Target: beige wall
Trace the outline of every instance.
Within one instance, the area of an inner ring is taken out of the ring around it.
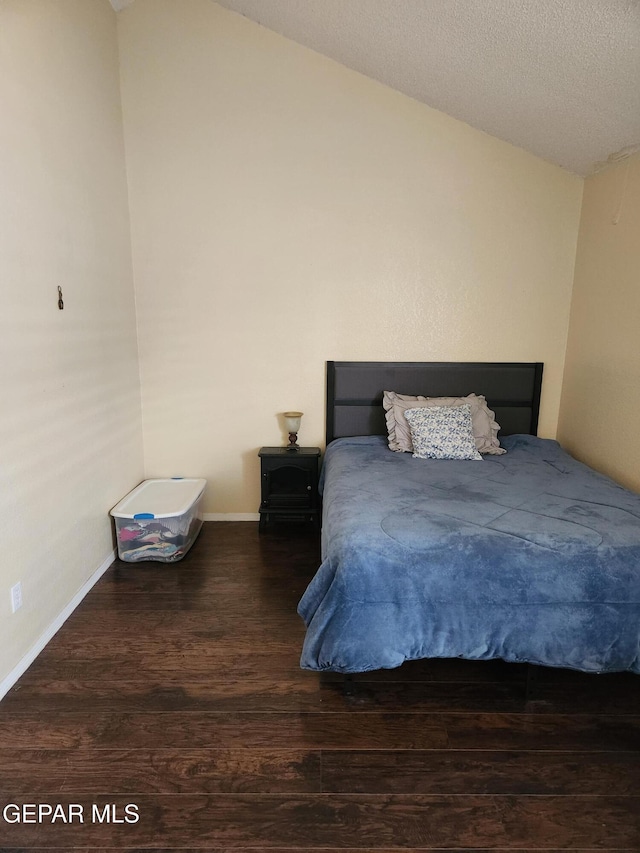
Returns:
[[[638,155],[586,180],[580,229],[558,438],[572,454],[630,488],[640,491],[640,442],[638,438],[638,424],[640,420],[640,195],[640,156]]]
[[[308,445],[323,444],[325,360],[329,359],[450,360],[540,360],[546,363],[540,434],[554,436],[556,431],[582,186],[578,178],[351,71],[206,0],[139,0],[118,16],[135,279],[137,296],[147,476],[200,475],[210,480],[205,510],[214,513],[258,511],[258,447],[285,440],[278,414],[290,408],[305,411],[299,440]]]
[[[4,0],[0,5],[0,279],[0,386],[2,394],[0,436],[0,687],[114,548],[108,509],[142,477],[141,421],[129,231],[119,89],[115,15],[107,0]],[[9,589],[21,580],[24,605],[12,616]],[[63,287],[65,309],[57,310],[57,286]]]

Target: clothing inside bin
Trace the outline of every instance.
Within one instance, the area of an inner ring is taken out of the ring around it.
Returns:
[[[121,552],[127,552],[126,559],[135,560],[150,559],[154,557],[161,557],[165,558],[174,556],[185,543],[185,536],[180,533],[175,533],[166,525],[156,521],[148,523],[141,523],[132,521],[119,529],[118,536]]]

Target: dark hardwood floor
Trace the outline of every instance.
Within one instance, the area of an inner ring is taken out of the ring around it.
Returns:
[[[345,695],[339,678],[300,671],[298,661],[304,630],[295,607],[319,561],[316,537],[282,532],[258,536],[257,523],[207,523],[191,553],[180,564],[114,564],[0,706],[0,804],[62,804],[56,821],[9,823],[0,816],[0,851],[61,850],[253,851],[412,850],[483,851],[640,851],[640,677],[629,675],[592,676],[543,670],[534,699],[524,698],[524,668],[499,662],[423,661],[358,678],[353,695]],[[73,823],[63,821],[70,803],[75,806]]]

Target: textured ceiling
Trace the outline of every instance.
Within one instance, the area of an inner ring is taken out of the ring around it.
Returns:
[[[585,176],[607,163],[640,147],[640,0],[218,0],[219,5],[237,12],[301,44],[492,135],[512,143],[562,167]],[[116,10],[130,4],[134,0],[111,0]]]

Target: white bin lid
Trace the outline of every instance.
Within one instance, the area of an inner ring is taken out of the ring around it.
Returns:
[[[130,519],[141,518],[164,518],[184,515],[202,494],[206,485],[206,479],[174,478],[172,479],[147,479],[134,489],[113,508],[110,513],[113,517]]]

